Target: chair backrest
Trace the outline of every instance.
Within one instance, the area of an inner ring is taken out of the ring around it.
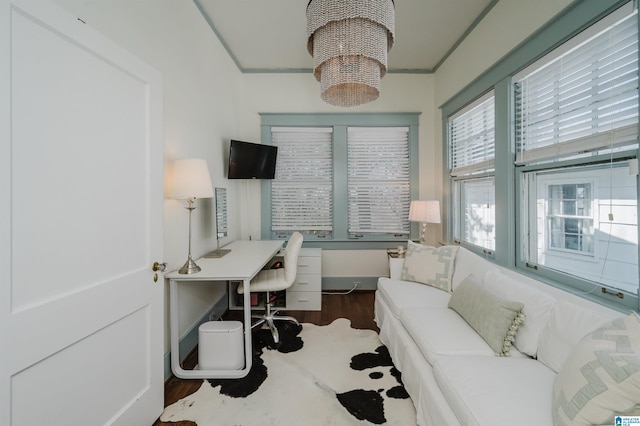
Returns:
[[[303,241],[303,235],[296,231],[290,236],[284,252],[284,265],[285,279],[288,286],[291,286],[295,280],[297,273],[297,261]]]

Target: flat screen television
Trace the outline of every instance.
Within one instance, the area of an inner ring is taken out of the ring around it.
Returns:
[[[277,147],[273,146],[234,140],[230,140],[230,148],[228,174],[228,179],[273,179],[275,175],[276,160],[277,154]]]

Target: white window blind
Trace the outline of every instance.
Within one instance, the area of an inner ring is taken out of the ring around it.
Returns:
[[[494,170],[495,142],[495,105],[493,91],[486,95],[458,113],[449,118],[450,158],[450,176],[457,176],[470,174],[476,172]]]
[[[516,135],[518,143],[517,163],[529,163],[614,148],[635,143],[637,136],[638,106],[638,35],[637,12],[633,11],[621,20],[616,14],[617,23],[609,23],[557,57],[551,59],[545,58],[522,78],[516,77],[515,87],[516,97]]]
[[[348,227],[350,236],[355,237],[365,234],[409,234],[410,228],[408,218],[410,194],[409,127],[349,127],[347,132],[348,160]]]
[[[333,192],[332,153],[332,128],[302,128],[272,127],[272,144],[278,147],[275,179],[272,180],[271,190],[272,206],[272,231],[281,231],[286,232],[297,231],[325,235],[332,231],[333,218],[332,213]]]

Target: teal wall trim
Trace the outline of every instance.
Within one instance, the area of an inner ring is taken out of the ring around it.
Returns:
[[[221,318],[224,313],[228,310],[228,298],[226,292],[222,297],[221,296],[203,316],[186,332],[184,337],[180,341],[180,359],[184,359],[188,354],[192,352],[198,343],[198,330],[200,325],[209,321],[215,321]],[[170,351],[164,354],[164,378],[166,382],[172,375],[171,366],[171,353]]]
[[[420,112],[399,112],[397,113],[294,113],[258,113],[261,117],[263,126],[307,126],[356,125],[387,126],[419,125],[419,120]]]
[[[515,166],[511,159],[515,158],[514,129],[510,120],[513,102],[513,91],[511,87],[511,78],[504,78],[494,87],[495,100],[495,188],[496,198],[505,197],[505,202],[496,203],[495,218],[496,224],[502,224],[512,223],[516,217],[515,202],[515,184],[514,180]],[[504,266],[514,266],[516,249],[515,228],[511,226],[496,226],[495,247],[494,253],[496,262]]]
[[[313,69],[309,68],[275,68],[271,69],[265,68],[241,68],[240,71],[245,74],[306,74],[313,75]],[[417,69],[393,68],[387,70],[387,74],[433,74],[434,71],[430,69]]]
[[[460,45],[486,16],[493,8],[498,2],[498,0],[492,0],[490,3],[466,30],[462,35],[446,53],[434,67],[432,72],[436,72],[440,67],[449,57]]]
[[[355,283],[359,284],[357,290],[377,290],[377,285],[378,277],[322,277],[322,290],[325,291],[336,291],[334,290],[347,291],[353,289]]]
[[[212,31],[219,40],[228,54],[231,58],[240,72],[246,74],[313,74],[313,68],[243,68],[225,40],[214,25],[211,19],[200,3],[200,0],[193,0],[198,10]],[[433,74],[441,65],[475,28],[480,23],[493,7],[497,4],[498,0],[492,0],[489,4],[482,12],[457,40],[449,50],[432,69],[418,68],[388,68],[387,74]],[[313,60],[309,55],[309,61]]]
[[[206,22],[216,37],[220,42],[229,56],[232,60],[238,69],[242,72],[242,68],[239,62],[229,47],[225,39],[221,35],[216,28],[208,15],[204,10],[199,0],[193,0],[195,5]]]

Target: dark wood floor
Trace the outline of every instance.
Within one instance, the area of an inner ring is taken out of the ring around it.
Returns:
[[[326,325],[338,318],[350,318],[353,328],[379,331],[374,321],[374,291],[354,291],[349,294],[322,294],[322,311],[283,311],[284,314],[293,316],[302,323],[310,323],[318,325]],[[200,388],[202,380],[185,380],[172,377],[165,383],[165,407],[195,392]],[[193,422],[182,422],[168,423],[157,420],[153,426],[169,425],[174,426],[194,426]],[[224,318],[228,320],[242,320],[242,311],[230,311],[225,314]],[[185,362],[185,368],[192,368],[197,361],[197,351],[193,352]]]

